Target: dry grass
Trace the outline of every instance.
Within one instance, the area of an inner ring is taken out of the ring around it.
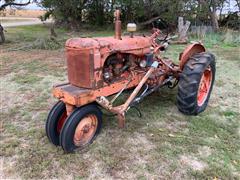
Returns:
[[[38,18],[40,16],[45,15],[43,14],[47,11],[41,10],[29,10],[25,9],[24,11],[24,9],[20,10],[16,9],[7,9],[5,10],[1,12],[0,11],[0,16],[7,17],[18,17],[33,18]]]
[[[20,178],[25,179],[32,178],[39,179],[43,178],[76,179],[170,179],[211,179],[215,178],[224,179],[240,179],[240,173],[240,136],[240,128],[239,121],[240,117],[239,106],[240,79],[239,68],[239,47],[212,47],[211,51],[217,55],[217,75],[214,89],[209,106],[206,111],[198,116],[186,116],[180,113],[175,106],[177,89],[170,91],[166,88],[148,97],[139,107],[143,113],[143,117],[139,118],[133,109],[127,114],[127,126],[124,130],[118,129],[116,119],[104,116],[103,123],[103,128],[100,134],[93,144],[81,152],[73,154],[65,154],[60,147],[53,146],[47,139],[44,128],[47,114],[56,100],[51,95],[51,88],[53,84],[66,81],[66,67],[63,50],[48,51],[50,50],[8,51],[14,45],[13,41],[6,44],[0,54],[1,68],[0,80],[1,108],[1,120],[4,126],[0,127],[1,135],[0,154],[1,158],[0,171],[1,178]],[[184,46],[172,46],[169,50],[170,57],[175,57],[182,50]]]

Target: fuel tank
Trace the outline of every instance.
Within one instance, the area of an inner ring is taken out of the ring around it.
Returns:
[[[126,53],[133,54],[138,56],[142,56],[145,54],[150,52],[151,43],[151,39],[149,37],[137,36],[133,37],[135,38],[128,37],[124,37],[120,40],[112,37],[94,38],[73,38],[68,40],[65,45],[67,62],[68,78],[70,84],[80,87],[87,88],[91,88],[96,89],[103,85],[102,68],[107,57],[112,54],[117,53]]]

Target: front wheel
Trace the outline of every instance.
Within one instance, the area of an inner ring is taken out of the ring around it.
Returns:
[[[65,105],[62,101],[58,101],[52,108],[49,113],[47,118],[45,128],[47,136],[50,142],[57,146],[59,145],[59,137],[61,129],[64,123],[67,118],[67,113]]]
[[[210,53],[203,52],[205,53],[199,53],[194,55],[190,59],[185,65],[182,73],[180,76],[178,89],[177,102],[178,109],[183,113],[189,115],[196,115],[205,110],[207,106],[213,86],[215,78],[215,56]]]
[[[72,152],[77,149],[82,149],[93,141],[99,133],[102,125],[102,112],[96,105],[92,104],[88,105],[78,108],[75,109],[68,118],[62,129],[60,136],[60,143],[62,147],[65,152]]]

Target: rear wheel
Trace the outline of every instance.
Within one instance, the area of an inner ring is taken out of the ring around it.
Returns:
[[[65,104],[61,101],[59,101],[53,106],[49,113],[46,123],[46,128],[45,126],[47,136],[50,141],[51,142],[55,145],[59,145],[59,138],[60,132],[66,119],[67,119],[67,114]]]
[[[205,110],[207,106],[213,86],[215,78],[215,58],[212,54],[203,52],[205,53],[199,53],[191,57],[189,61],[185,65],[182,74],[180,75],[177,100],[178,109],[185,114],[192,115],[196,115]]]
[[[99,133],[102,125],[102,112],[96,105],[92,104],[91,105],[87,105],[83,107],[77,108],[74,110],[68,118],[62,129],[60,136],[60,143],[62,147],[65,152],[72,152],[77,149],[81,149],[93,142],[93,141]]]

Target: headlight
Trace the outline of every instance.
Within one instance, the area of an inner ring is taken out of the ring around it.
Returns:
[[[110,73],[109,72],[105,72],[104,74],[104,78],[107,80],[110,79]]]
[[[127,31],[132,33],[136,31],[137,29],[137,27],[135,23],[128,23],[127,26]]]
[[[147,65],[147,61],[145,60],[141,60],[139,65],[141,66],[139,67],[145,68]]]

